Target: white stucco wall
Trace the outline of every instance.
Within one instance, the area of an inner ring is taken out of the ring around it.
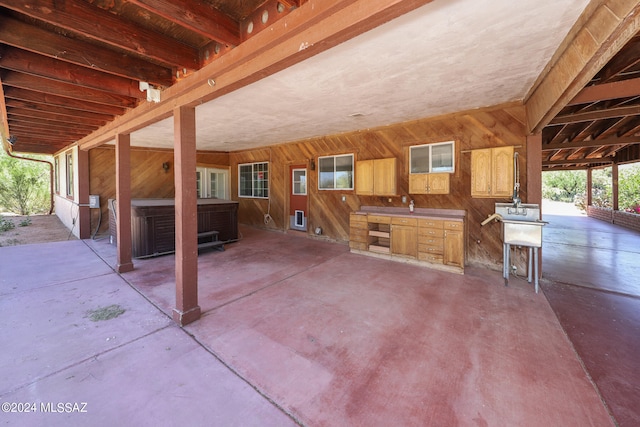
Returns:
[[[58,192],[54,197],[55,214],[59,217],[62,223],[71,230],[72,234],[79,238],[78,216],[79,210],[78,201],[78,183],[77,146],[72,149],[59,153],[55,156],[58,160],[58,164],[59,170],[57,174],[58,184]],[[67,179],[68,175],[67,170],[66,155],[71,152],[73,163],[73,196],[67,196]]]

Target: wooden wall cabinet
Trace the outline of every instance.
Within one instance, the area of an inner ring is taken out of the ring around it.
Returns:
[[[471,150],[471,197],[508,197],[512,196],[513,188],[513,166],[514,146],[508,146],[506,147],[501,147]]]
[[[427,173],[425,174],[409,174],[409,194],[449,194],[450,190],[450,173]]]
[[[379,159],[356,161],[356,194],[361,195],[378,195],[382,196],[397,195],[397,158],[386,158]]]

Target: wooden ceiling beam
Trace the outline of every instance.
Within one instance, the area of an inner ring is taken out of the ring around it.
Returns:
[[[105,123],[111,121],[115,118],[115,115],[103,114],[55,106],[12,99],[7,99],[6,104],[5,102],[7,108],[20,108],[68,116],[78,119],[85,119],[99,120],[105,122]]]
[[[82,0],[66,0],[62,1],[48,0],[0,0],[0,5],[12,10],[74,33],[128,52],[152,61],[181,69],[185,68],[191,70],[199,68],[198,50],[162,34],[149,30],[130,22],[125,21],[116,15]]]
[[[144,81],[161,86],[170,86],[173,82],[173,73],[171,69],[142,59],[96,46],[86,42],[59,35],[5,16],[0,16],[0,43],[43,55],[61,61],[69,62],[77,65],[138,81]]]
[[[18,141],[14,147],[17,147],[17,151],[22,153],[45,154],[50,154],[59,151],[67,145],[63,143],[49,144],[44,141],[40,140],[34,140],[30,139],[30,140],[22,142]]]
[[[615,137],[603,139],[601,140],[575,141],[563,143],[545,144],[542,145],[542,151],[549,151],[567,149],[572,149],[588,147],[610,146],[634,144],[640,143],[640,136],[636,137]]]
[[[603,0],[596,2],[591,2],[569,33],[556,53],[525,98],[527,127],[530,133],[534,134],[542,131],[560,112],[594,77],[640,29],[640,2],[622,2],[614,0]]]
[[[14,116],[26,117],[38,119],[43,119],[63,123],[74,124],[79,122],[90,125],[100,127],[107,123],[102,120],[97,120],[84,117],[83,118],[68,116],[70,115],[63,115],[35,110],[22,108],[15,108],[7,107],[7,114]]]
[[[626,70],[636,65],[640,60],[640,43],[632,43],[622,48],[620,52],[607,63],[598,74],[602,83],[607,83],[612,78],[622,73]]]
[[[7,113],[10,129],[12,124],[16,124],[20,123],[32,127],[37,127],[57,129],[75,131],[89,133],[99,128],[99,126],[91,125],[80,123],[65,123],[56,121],[41,119],[37,119],[32,117],[15,115]]]
[[[11,99],[57,107],[62,107],[75,110],[118,116],[124,114],[128,108],[102,104],[58,96],[14,87],[9,87],[4,89],[4,93],[7,100]]]
[[[614,118],[639,115],[640,113],[640,106],[632,106],[630,107],[619,107],[594,111],[571,113],[569,114],[556,116],[550,123],[551,125],[584,122]]]
[[[640,78],[632,79],[588,86],[579,92],[567,105],[570,106],[582,104],[591,103],[607,100],[639,96],[640,94]]]
[[[52,80],[22,73],[11,72],[3,77],[3,85],[8,86],[74,99],[125,108],[132,108],[137,104],[137,100],[133,98],[92,89],[84,88],[75,85]]]
[[[591,159],[583,158],[581,159],[570,159],[547,161],[543,161],[542,164],[543,166],[560,165],[589,164],[604,164],[613,162],[613,158],[605,158]]]
[[[16,142],[22,143],[26,141],[40,141],[45,142],[45,141],[49,144],[60,144],[60,145],[73,143],[76,139],[69,135],[63,137],[61,136],[51,136],[40,133],[32,132],[24,133],[12,132],[12,136],[14,137]]]
[[[65,63],[53,58],[12,47],[8,47],[0,53],[0,68],[47,78],[54,80],[71,83],[83,87],[105,91],[116,94],[141,99],[146,99],[146,94],[139,89],[139,82],[134,80],[110,74],[71,63]]]
[[[73,141],[86,135],[86,133],[77,132],[65,130],[54,130],[50,128],[41,128],[21,126],[18,124],[12,124],[12,135],[21,136],[29,136],[29,135],[47,138],[53,140],[69,140]]]
[[[214,8],[209,3],[203,2],[196,2],[189,0],[128,0],[129,2],[142,8],[182,27],[223,44],[232,46],[236,46],[241,42],[239,24],[221,12]]]

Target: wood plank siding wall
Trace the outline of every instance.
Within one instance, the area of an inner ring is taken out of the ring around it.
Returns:
[[[308,234],[312,236],[316,227],[322,227],[324,238],[347,243],[349,236],[349,214],[364,205],[406,207],[402,202],[402,195],[414,200],[417,207],[467,210],[468,227],[467,264],[498,265],[502,264],[502,247],[499,224],[491,223],[483,227],[479,224],[493,211],[495,202],[508,202],[510,199],[482,198],[471,198],[471,153],[467,150],[505,146],[516,146],[520,162],[521,199],[527,203],[525,108],[519,103],[509,105],[398,124],[374,129],[316,138],[258,149],[228,153],[198,153],[198,165],[230,167],[231,199],[239,201],[238,217],[240,223],[269,229],[284,230],[289,229],[289,165],[318,163],[318,157],[354,153],[354,161],[372,159],[394,157],[398,160],[398,195],[390,197],[356,195],[355,190],[318,190],[318,171],[308,168]],[[451,177],[449,195],[417,195],[408,193],[409,146],[446,141],[455,140],[455,172]],[[133,149],[131,154],[132,170],[132,198],[174,197],[173,151]],[[108,147],[90,150],[90,192],[101,196],[103,218],[109,218],[105,200],[115,195],[115,158],[113,149]],[[269,161],[269,199],[238,198],[238,164]],[[168,174],[162,168],[163,161],[171,164]],[[265,224],[265,216],[268,212],[271,220]]]
[[[159,149],[131,148],[131,195],[132,199],[151,198],[173,198],[175,194],[174,173],[174,155],[172,150]],[[115,199],[115,147],[104,146],[89,151],[90,194],[96,194],[100,196],[101,213],[103,219],[100,225],[99,233],[107,233],[109,226],[107,219],[109,218],[108,199]],[[197,154],[197,166],[224,168],[229,168],[229,154],[218,152],[201,152]],[[94,231],[98,221],[98,214],[92,214],[91,223],[91,230]],[[169,164],[169,168],[167,172],[162,168],[165,162]]]
[[[349,213],[358,210],[362,205],[408,207],[402,204],[402,195],[414,200],[417,207],[456,209],[466,210],[468,223],[467,262],[485,265],[502,263],[502,247],[499,224],[492,224],[483,227],[479,224],[493,211],[495,202],[508,202],[509,199],[471,198],[471,155],[467,150],[503,146],[516,146],[520,163],[521,199],[526,202],[526,140],[524,107],[515,104],[492,109],[480,110],[431,119],[420,120],[369,130],[322,137],[260,149],[230,153],[232,184],[231,193],[239,202],[239,223],[274,229],[287,230],[288,224],[289,165],[318,163],[318,156],[336,155],[354,153],[354,161],[393,157],[398,159],[398,195],[393,197],[359,196],[348,190],[318,190],[318,171],[308,170],[309,213],[309,234],[313,234],[316,227],[322,227],[324,237],[347,243],[349,236]],[[447,195],[408,195],[409,159],[409,146],[456,140],[455,172],[451,177],[451,193]],[[270,161],[270,200],[252,199],[238,199],[238,164]],[[264,216],[268,212],[273,220],[265,225]],[[344,194],[347,201],[341,201]]]

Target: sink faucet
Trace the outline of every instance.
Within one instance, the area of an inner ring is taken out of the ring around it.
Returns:
[[[513,206],[516,210],[520,207],[521,201],[519,194],[520,185],[519,178],[519,161],[518,163],[519,154],[518,152],[514,152],[513,160],[514,164],[513,166],[514,170],[514,186],[512,199],[513,201]]]

